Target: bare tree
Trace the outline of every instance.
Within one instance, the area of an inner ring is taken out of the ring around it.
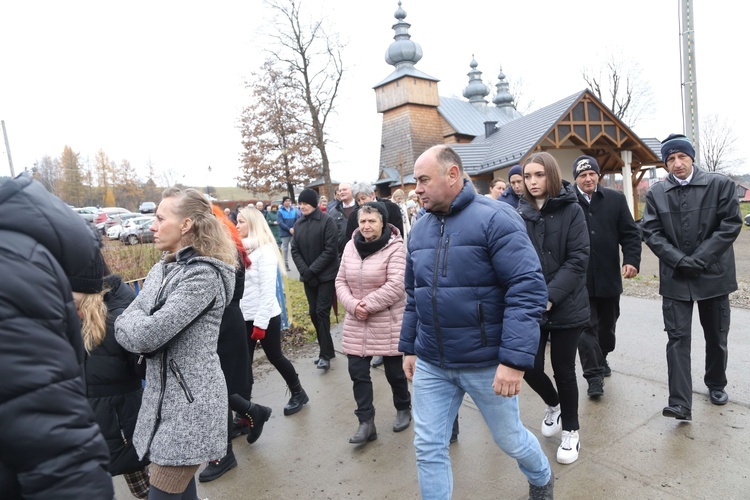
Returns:
[[[306,22],[301,21],[301,2],[297,0],[268,0],[267,4],[277,15],[275,26],[277,30],[272,36],[276,43],[276,48],[270,52],[274,59],[287,65],[295,77],[296,86],[301,93],[307,106],[316,147],[320,154],[322,175],[329,199],[333,199],[333,186],[331,182],[329,159],[326,146],[327,142],[326,126],[329,115],[333,110],[344,72],[342,53],[344,46],[339,40],[337,34],[327,31],[323,19]]]
[[[608,54],[596,69],[584,68],[582,72],[582,76],[588,87],[615,115],[619,119],[632,129],[644,114],[650,114],[653,103],[653,94],[648,83],[642,76],[642,72],[637,62],[624,57],[622,53],[617,53],[610,50]]]
[[[243,110],[241,122],[241,132],[244,151],[241,156],[241,174],[237,179],[241,188],[269,194],[284,189],[294,201],[295,186],[303,185],[314,179],[319,171],[320,162],[313,131],[307,123],[298,119],[306,113],[306,104],[299,93],[293,77],[289,72],[284,73],[275,68],[273,60],[268,60],[253,76],[253,80],[247,85],[252,95],[252,104]]]
[[[60,159],[56,158],[52,158],[48,155],[46,155],[40,160],[35,161],[32,169],[33,177],[42,183],[47,190],[53,194],[60,196],[60,185],[62,184]]]
[[[705,116],[701,121],[700,126],[701,135],[700,146],[701,165],[706,171],[729,173],[736,165],[738,160],[734,157],[735,151],[736,136],[733,134],[732,129],[726,119],[721,119],[715,114]]]

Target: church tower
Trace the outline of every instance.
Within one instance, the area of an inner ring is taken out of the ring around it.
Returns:
[[[385,59],[387,63],[395,67],[395,71],[374,87],[376,94],[377,111],[383,115],[381,138],[380,169],[383,178],[383,168],[394,169],[404,176],[412,175],[414,163],[419,155],[433,145],[443,143],[441,118],[437,110],[439,99],[437,84],[439,80],[416,69],[415,65],[422,57],[422,48],[412,40],[408,32],[410,24],[405,22],[406,12],[402,9],[400,0],[395,16],[398,22],[392,26],[395,32],[394,40],[386,51]]]

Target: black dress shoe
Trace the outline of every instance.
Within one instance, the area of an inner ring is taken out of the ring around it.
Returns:
[[[691,421],[692,419],[691,410],[684,407],[680,405],[674,405],[672,406],[668,406],[663,409],[662,415],[666,417],[674,418],[678,420],[682,420]]]
[[[728,401],[728,397],[727,393],[723,390],[715,389],[709,390],[710,401],[715,405],[725,405]]]
[[[412,419],[411,411],[408,409],[404,410],[398,410],[396,418],[393,425],[393,432],[400,432],[408,428]]]
[[[328,370],[330,367],[330,361],[326,359],[322,358],[320,358],[317,364],[317,368],[319,369]]]

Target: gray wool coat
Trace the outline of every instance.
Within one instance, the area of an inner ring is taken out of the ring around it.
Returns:
[[[216,259],[200,256],[189,246],[177,252],[175,260],[158,262],[149,272],[141,292],[117,320],[115,326],[116,339],[126,349],[135,353],[152,353],[185,329],[167,348],[147,359],[146,385],[133,439],[139,458],[149,453],[151,462],[168,466],[194,465],[221,458],[226,454],[227,440],[226,422],[228,405],[226,385],[217,353],[219,329],[225,305],[230,301],[235,285],[234,267]],[[154,311],[161,287],[162,306]]]

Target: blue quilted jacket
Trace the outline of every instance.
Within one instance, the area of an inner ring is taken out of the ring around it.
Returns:
[[[477,194],[469,182],[465,181],[464,186],[452,203],[448,214],[426,213],[413,227],[409,235],[405,280],[407,303],[403,320],[399,348],[401,352],[417,355],[421,360],[445,368],[467,368],[491,366],[499,363],[519,369],[533,368],[539,337],[539,324],[547,302],[547,289],[538,258],[519,215],[508,205]]]

